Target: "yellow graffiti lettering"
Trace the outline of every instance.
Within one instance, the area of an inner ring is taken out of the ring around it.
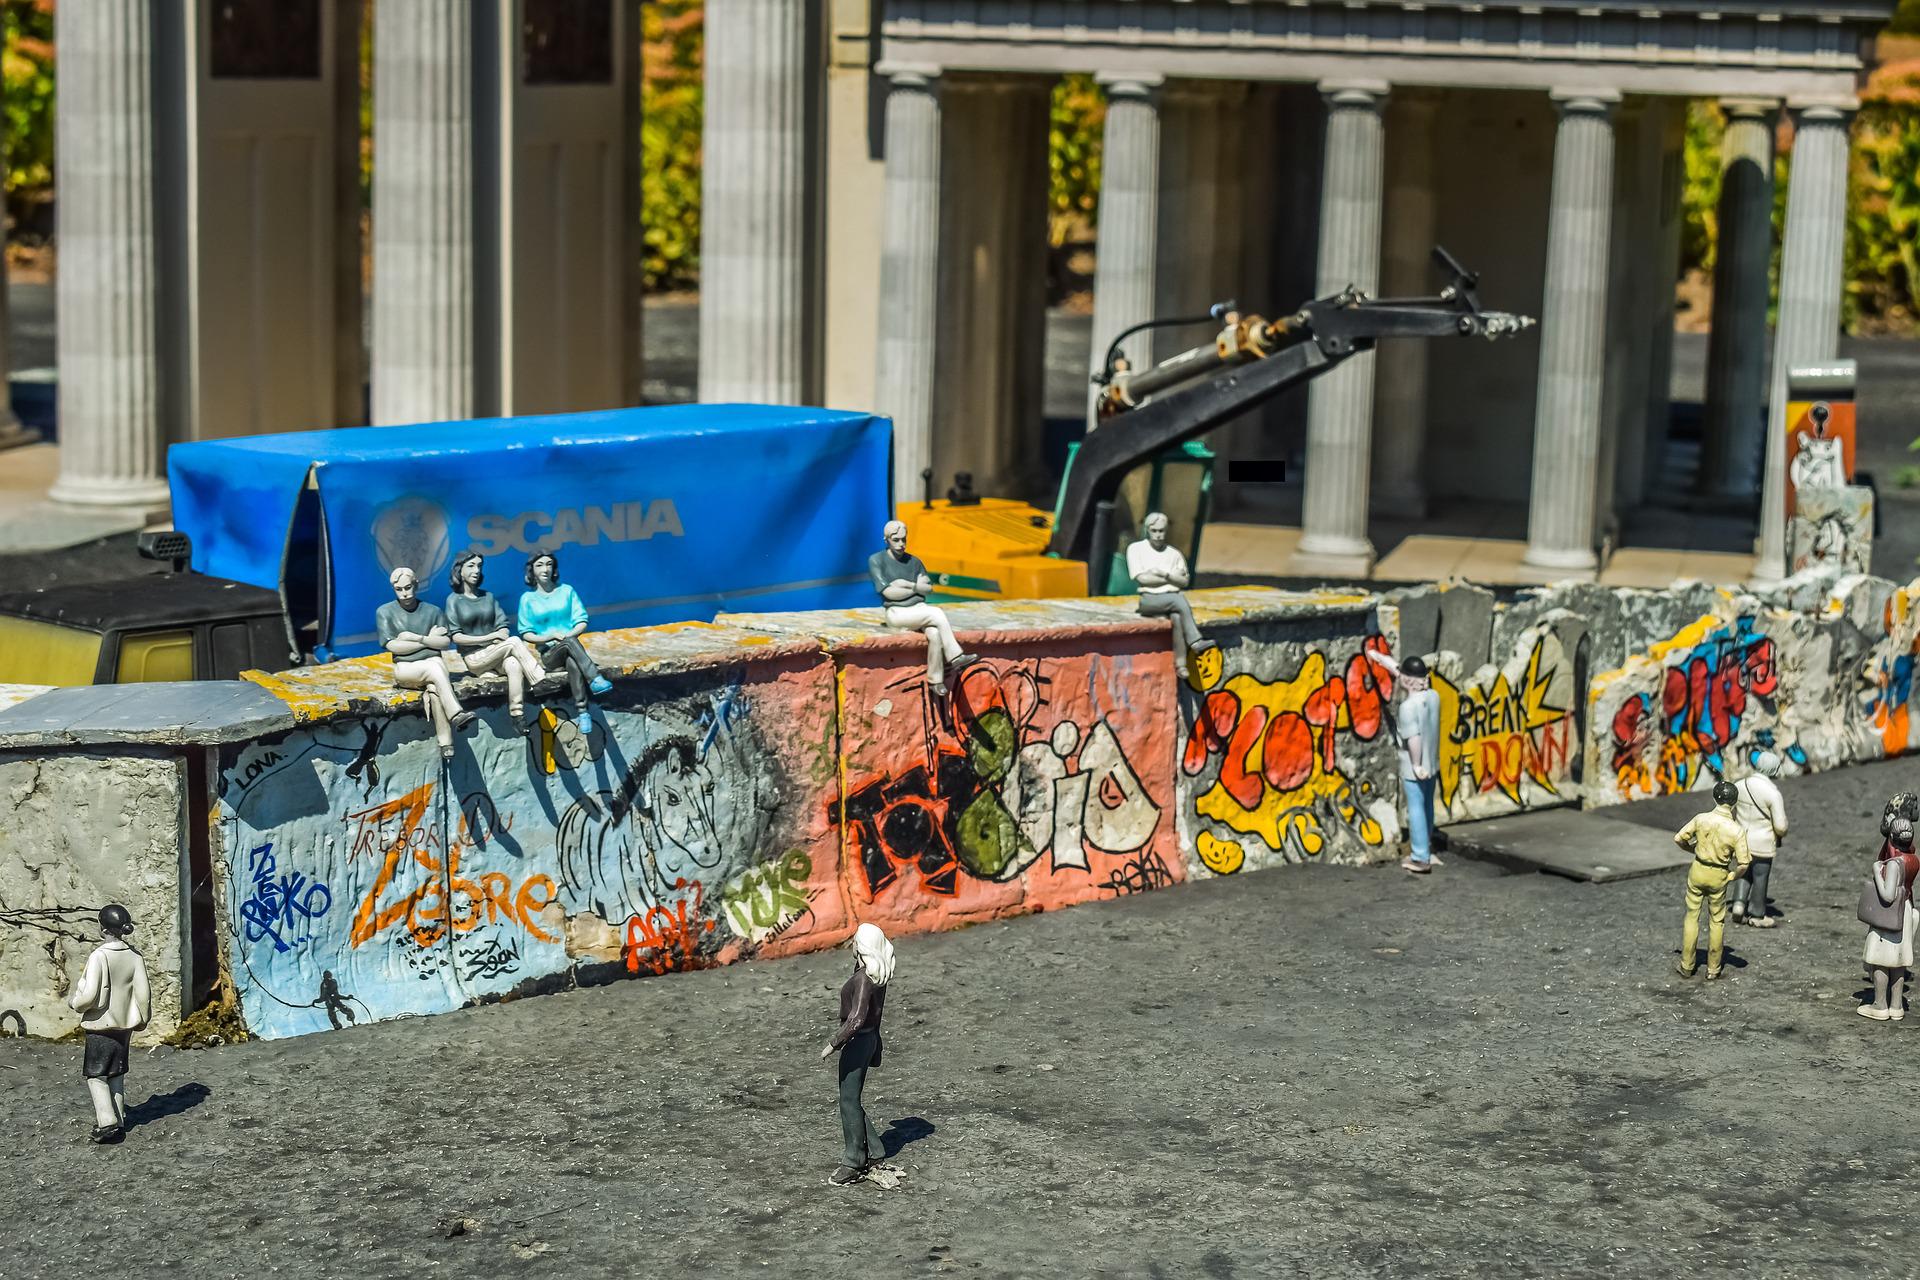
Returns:
[[[1196,836],[1195,849],[1202,862],[1210,872],[1220,875],[1232,874],[1240,870],[1244,863],[1245,853],[1240,843],[1215,837],[1212,833],[1203,830]]]

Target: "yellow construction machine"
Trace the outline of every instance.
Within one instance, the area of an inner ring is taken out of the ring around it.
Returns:
[[[1307,303],[1290,318],[1269,321],[1218,303],[1207,316],[1145,321],[1114,338],[1098,376],[1094,428],[1072,448],[1053,512],[1016,501],[972,495],[965,475],[944,501],[932,498],[930,473],[925,497],[898,505],[897,516],[908,525],[910,549],[926,564],[940,600],[1075,597],[1131,591],[1123,553],[1140,519],[1154,509],[1168,514],[1171,538],[1194,564],[1210,504],[1212,455],[1198,441],[1207,432],[1387,339],[1456,336],[1496,339],[1517,334],[1535,323],[1530,317],[1481,309],[1476,298],[1477,278],[1439,247],[1433,257],[1450,279],[1445,289],[1430,298],[1374,299],[1352,289]],[[1121,353],[1122,342],[1147,328],[1220,323],[1215,339],[1145,369],[1134,371]],[[1173,480],[1184,467],[1199,469],[1198,485]]]

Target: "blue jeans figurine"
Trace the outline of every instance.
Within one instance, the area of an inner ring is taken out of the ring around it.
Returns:
[[[1409,835],[1411,847],[1411,861],[1425,870],[1431,863],[1431,839],[1433,827],[1434,797],[1437,779],[1433,777],[1421,780],[1402,777],[1409,818]]]

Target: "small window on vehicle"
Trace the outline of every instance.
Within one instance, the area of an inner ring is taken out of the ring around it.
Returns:
[[[187,680],[193,679],[193,636],[191,630],[168,630],[125,634],[121,641],[116,683]]]
[[[256,665],[253,658],[251,640],[251,624],[243,621],[215,624],[210,629],[210,668],[208,675],[214,679],[233,679],[241,672]]]
[[[0,685],[9,683],[60,686],[86,686],[94,683],[102,640],[100,633],[24,618],[0,616]]]

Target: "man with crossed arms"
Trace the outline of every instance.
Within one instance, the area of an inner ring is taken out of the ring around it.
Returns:
[[[928,644],[928,684],[937,695],[946,695],[945,672],[956,671],[978,660],[976,655],[963,652],[943,611],[925,601],[932,588],[924,563],[906,552],[907,526],[895,519],[884,526],[885,548],[869,557],[871,583],[881,598],[887,626],[920,631],[926,635]]]

